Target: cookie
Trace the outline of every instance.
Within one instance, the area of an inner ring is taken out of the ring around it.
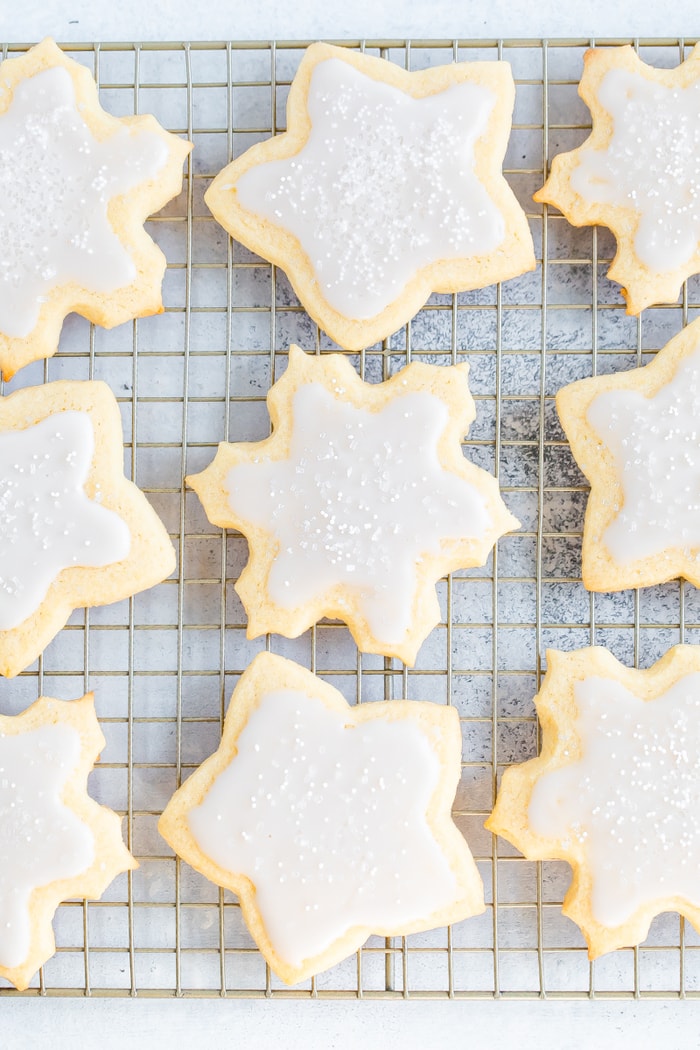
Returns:
[[[617,948],[633,946],[643,941],[656,914],[677,910],[700,930],[700,646],[676,645],[648,671],[626,669],[606,650],[597,646],[570,653],[547,651],[547,673],[535,702],[543,733],[541,756],[505,771],[494,811],[485,826],[508,840],[530,860],[558,859],[572,865],[573,879],[564,901],[563,912],[581,928],[592,958]]]
[[[668,343],[648,365],[627,372],[584,379],[561,389],[556,396],[557,409],[574,457],[591,484],[583,533],[582,576],[585,586],[592,591],[613,591],[656,584],[681,576],[700,587],[700,447],[698,443],[697,407],[700,397],[700,322],[694,322]]]
[[[143,494],[123,474],[122,422],[118,405],[108,386],[101,382],[60,381],[38,387],[26,388],[0,399],[0,673],[12,677],[34,661],[76,608],[113,603],[164,580],[175,568],[175,553],[166,531]]]
[[[456,709],[417,701],[391,701],[349,706],[339,692],[290,660],[265,652],[258,654],[237,685],[230,701],[220,747],[176,792],[159,821],[159,831],[178,855],[215,883],[238,893],[246,925],[272,970],[289,985],[307,979],[356,951],[371,933],[386,937],[405,935],[454,922],[484,911],[483,885],[466,842],[451,819],[451,808],[460,775],[461,733]]]
[[[689,58],[675,69],[655,69],[642,61],[631,46],[592,49],[586,52],[579,93],[592,113],[592,133],[578,149],[555,156],[549,178],[534,199],[557,206],[573,226],[602,225],[610,228],[617,241],[617,252],[607,276],[621,284],[629,314],[639,314],[647,305],[676,302],[685,278],[700,271],[700,176],[697,160],[700,143],[700,49],[696,46]]]
[[[145,220],[181,191],[183,162],[192,146],[163,130],[152,116],[112,117],[100,107],[96,83],[86,68],[65,56],[49,38],[20,57],[3,60],[0,75],[0,367],[6,380],[27,363],[55,354],[64,317],[73,310],[108,328],[130,319],[162,311],[161,286],[166,258],[142,227]]]
[[[319,42],[308,48],[291,86],[287,106],[287,132],[253,146],[220,173],[205,194],[206,203],[222,226],[252,251],[284,269],[306,311],[342,348],[359,350],[385,338],[409,321],[433,292],[457,292],[486,286],[536,268],[528,221],[501,173],[513,112],[514,86],[510,65],[504,62],[461,63],[410,73],[387,61]]]
[[[434,366],[413,362],[384,384],[362,382],[348,360],[337,354],[313,356],[291,346],[287,371],[267,394],[273,434],[257,443],[222,443],[210,467],[186,480],[197,492],[212,523],[241,530],[249,540],[250,559],[235,587],[248,614],[248,637],[273,632],[295,638],[324,616],[345,620],[360,650],[414,662],[420,645],[441,618],[434,582],[451,570],[483,564],[498,537],[519,524],[501,501],[496,479],[464,458],[460,442],[476,414],[467,381],[468,365]]]
[[[0,868],[0,975],[21,990],[26,988],[35,972],[54,954],[55,946],[51,922],[59,903],[71,898],[99,898],[117,875],[138,866],[122,841],[120,817],[87,795],[87,779],[105,744],[95,713],[92,693],[77,700],[68,702],[42,697],[19,716],[0,716],[0,842],[2,857]]]

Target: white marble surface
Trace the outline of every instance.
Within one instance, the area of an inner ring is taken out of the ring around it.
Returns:
[[[523,1046],[574,1048],[590,1046],[681,1047],[695,1045],[700,1007],[697,1003],[660,1002],[436,1003],[251,1002],[96,1001],[2,999],[2,1048],[52,1046],[54,1050],[84,1045],[152,1047],[177,1040],[176,1045],[367,1047],[379,1046],[422,1047],[460,1045],[488,1046],[504,1040]],[[461,0],[419,0],[378,4],[373,0],[334,4],[318,0],[294,5],[266,0],[248,4],[213,3],[207,11],[188,0],[124,0],[120,3],[90,0],[27,0],[23,4],[6,2],[0,7],[0,35],[4,41],[34,41],[49,33],[60,40],[294,39],[380,37],[586,37],[700,35],[700,12],[695,2],[680,0],[671,9],[605,0],[566,5],[556,0],[539,1],[479,0],[468,5]]]
[[[295,1050],[439,1050],[489,1050],[500,1045],[520,1050],[624,1050],[689,1050],[697,1045],[699,1004],[579,1002],[443,1002],[305,1003],[245,1001],[210,1002],[46,1001],[5,1000],[2,1005],[3,1050],[34,1050],[48,1046],[53,1050],[90,1050],[97,1045],[102,1050],[159,1050],[164,1047],[216,1050]]]
[[[382,37],[480,38],[491,37],[647,36],[694,35],[700,33],[700,12],[693,0],[678,0],[673,4],[642,4],[633,0],[589,0],[585,3],[559,3],[555,0],[420,0],[348,0],[297,0],[256,0],[248,3],[217,0],[199,5],[187,0],[123,0],[116,4],[101,0],[27,0],[19,4],[5,0],[0,11],[0,35],[5,39],[33,41],[48,33],[63,41],[154,39],[162,40],[291,39]]]

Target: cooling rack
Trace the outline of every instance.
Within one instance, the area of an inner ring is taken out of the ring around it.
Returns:
[[[65,325],[58,356],[25,369],[2,391],[60,378],[104,378],[116,393],[123,413],[126,469],[163,517],[178,552],[178,570],[168,582],[125,602],[76,614],[36,665],[12,682],[0,681],[0,710],[14,714],[42,693],[70,699],[92,688],[108,746],[89,786],[94,797],[124,814],[125,836],[141,867],[115,881],[101,902],[63,904],[55,920],[58,951],[23,995],[298,997],[695,997],[700,987],[700,937],[676,915],[660,916],[643,946],[589,963],[582,937],[559,910],[569,877],[566,864],[528,862],[483,830],[503,767],[537,753],[537,728],[532,700],[545,667],[545,650],[602,643],[626,663],[648,667],[670,644],[700,639],[700,601],[697,590],[682,583],[613,595],[586,593],[580,579],[581,529],[587,489],[556,420],[553,397],[560,385],[583,376],[628,368],[645,361],[699,311],[700,283],[688,281],[679,305],[646,310],[639,319],[627,317],[618,289],[604,278],[615,245],[606,230],[572,229],[560,215],[531,203],[553,155],[581,143],[591,124],[576,91],[585,49],[592,44],[632,43],[653,65],[676,66],[692,42],[674,40],[456,41],[339,41],[414,69],[455,60],[509,60],[517,85],[514,125],[505,164],[506,176],[528,214],[539,261],[537,271],[505,284],[460,295],[435,295],[410,324],[383,343],[351,357],[365,379],[381,381],[412,359],[442,364],[469,361],[478,415],[464,447],[474,461],[498,474],[505,500],[522,523],[522,530],[503,539],[485,568],[453,574],[439,585],[443,620],[424,645],[415,668],[359,653],[343,625],[322,622],[300,639],[245,639],[245,616],[232,587],[247,557],[243,537],[211,527],[182,477],[207,465],[219,440],[258,440],[270,432],[264,395],[285,366],[289,342],[320,353],[335,348],[302,311],[283,273],[230,241],[202,203],[208,180],[232,157],[284,126],[286,93],[306,43],[294,42],[65,45],[65,50],[95,73],[104,107],[117,115],[152,111],[166,127],[195,141],[182,195],[147,225],[170,260],[164,287],[165,313],[106,332],[72,315]],[[356,956],[292,990],[271,975],[244,928],[236,900],[174,858],[156,831],[157,818],[175,788],[218,744],[226,704],[238,676],[263,646],[295,659],[338,687],[351,703],[406,697],[456,705],[463,725],[463,772],[454,814],[477,859],[486,888],[487,912],[450,928],[393,940],[372,938]],[[25,45],[5,45],[3,57],[25,50]],[[0,981],[0,995],[19,994]]]

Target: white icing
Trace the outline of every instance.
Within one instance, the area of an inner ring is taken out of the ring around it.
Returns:
[[[700,396],[700,349],[679,363],[674,377],[651,398],[635,390],[616,390],[602,393],[591,402],[587,414],[588,421],[612,454],[623,492],[623,504],[601,538],[614,559],[622,564],[662,553],[670,548],[679,548],[687,553],[700,548],[700,427],[697,408]]]
[[[39,607],[54,579],[63,569],[74,566],[103,567],[128,557],[131,541],[128,526],[116,513],[89,499],[82,488],[89,472],[94,451],[94,433],[90,416],[83,412],[67,411],[54,414],[29,428],[0,433],[0,630],[9,630],[18,626]]]
[[[265,693],[239,737],[236,756],[214,782],[201,804],[188,813],[189,828],[203,851],[225,870],[246,876],[255,884],[256,902],[268,935],[280,957],[293,966],[321,953],[354,927],[393,928],[427,916],[455,902],[458,891],[456,879],[426,822],[426,810],[440,777],[439,761],[427,737],[413,720],[371,720],[355,726],[350,712],[329,710],[319,699],[286,688]]]
[[[106,214],[109,201],[157,175],[167,160],[167,146],[153,131],[120,129],[102,141],[95,140],[77,108],[73,83],[68,71],[61,67],[45,69],[17,85],[11,104],[0,120],[0,331],[11,337],[27,337],[35,327],[42,303],[52,288],[72,281],[96,293],[109,293],[129,284],[136,278],[136,268],[130,254],[115,233]]]
[[[273,601],[284,608],[293,608],[320,597],[339,584],[354,591],[361,611],[375,637],[387,643],[401,642],[412,621],[418,566],[422,556],[439,554],[441,540],[483,535],[491,520],[479,489],[441,467],[436,447],[448,421],[448,409],[439,398],[426,392],[410,392],[395,399],[379,412],[357,408],[337,398],[318,382],[299,387],[292,401],[293,429],[289,458],[277,461],[261,458],[231,468],[225,483],[230,506],[242,518],[269,531],[279,546],[266,586]]]
[[[697,79],[686,87],[667,87],[625,70],[615,69],[606,72],[598,91],[598,99],[613,121],[612,138],[604,150],[583,149],[571,176],[571,185],[575,192],[590,201],[634,209],[640,215],[633,245],[638,259],[653,272],[671,271],[684,265],[696,251],[700,237],[700,170],[697,163],[700,146],[700,83]]]
[[[307,107],[312,126],[306,143],[294,157],[255,166],[239,178],[235,185],[241,206],[294,234],[307,255],[325,300],[344,316],[363,319],[377,315],[402,294],[404,288],[419,269],[440,259],[470,258],[491,252],[505,237],[505,220],[474,172],[474,145],[485,130],[496,99],[491,89],[467,82],[419,99],[363,74],[340,59],[328,59],[315,66],[310,82]]]
[[[90,829],[61,800],[62,790],[80,755],[80,735],[74,728],[60,723],[41,727],[24,733],[0,737],[0,965],[10,968],[23,964],[30,950],[31,928],[29,905],[32,891],[56,881],[73,877],[86,871],[94,862],[94,838]]]
[[[700,906],[700,673],[685,676],[656,700],[644,702],[616,681],[594,675],[575,685],[575,698],[578,711],[575,728],[582,745],[582,759],[539,778],[534,787],[529,808],[530,826],[540,836],[583,842],[592,878],[592,912],[597,921],[611,928],[622,924],[642,905],[676,895]]]

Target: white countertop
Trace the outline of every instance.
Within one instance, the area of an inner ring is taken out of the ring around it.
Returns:
[[[98,0],[26,0],[22,4],[6,2],[0,15],[0,28],[3,39],[34,41],[47,34],[64,41],[153,39],[157,40],[292,39],[381,37],[484,38],[506,36],[511,38],[605,36],[692,36],[700,33],[700,12],[693,0],[676,0],[671,9],[663,4],[644,5],[626,0],[589,0],[585,3],[559,3],[554,0],[469,0],[384,0],[383,4],[372,0],[298,0],[294,4],[278,0],[258,0],[254,3],[213,2],[205,6],[185,0],[120,0],[119,4]]]
[[[662,1001],[450,1002],[230,1001],[3,999],[0,1008],[2,1050],[31,1046],[72,1047],[158,1047],[172,1039],[176,1046],[390,1047],[487,1046],[506,1041],[524,1047],[578,1048],[587,1046],[684,1047],[696,1046],[700,1003]],[[671,11],[660,5],[590,0],[585,4],[565,4],[558,0],[421,0],[347,0],[330,4],[327,0],[257,0],[249,4],[226,2],[197,5],[188,0],[5,0],[0,9],[0,35],[4,41],[34,42],[49,34],[61,41],[125,40],[379,38],[532,38],[700,35],[700,9],[694,0],[676,0]]]
[[[215,1050],[264,1050],[300,1047],[327,1050],[448,1050],[465,1047],[484,1050],[500,1045],[526,1050],[579,1050],[621,1047],[637,1050],[688,1050],[697,1045],[698,1003],[544,1002],[372,1002],[206,1001],[35,1000],[5,999],[2,1006],[2,1050],[48,1047],[52,1050],[148,1048],[158,1050],[172,1042],[173,1047]]]

